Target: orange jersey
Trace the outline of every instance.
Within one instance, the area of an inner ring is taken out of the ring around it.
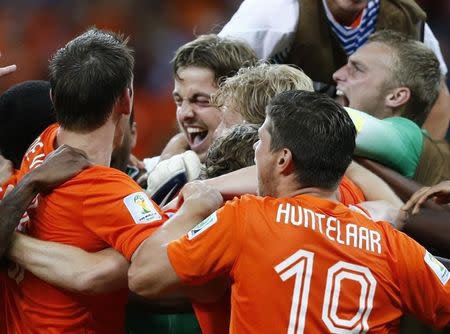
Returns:
[[[345,332],[398,333],[399,317],[406,312],[410,312],[429,324],[439,327],[447,325],[450,320],[450,273],[421,246],[412,239],[383,222],[376,223],[338,203],[306,195],[300,195],[292,198],[280,199],[266,197],[244,196],[229,202],[194,228],[184,237],[168,244],[168,255],[173,268],[184,284],[200,284],[228,272],[232,282],[230,333],[312,333]]]
[[[122,172],[103,166],[92,166],[57,188],[47,196],[38,196],[36,207],[28,210],[31,221],[21,228],[30,235],[39,239],[57,242],[75,246],[90,252],[96,252],[109,247],[115,248],[129,260],[138,246],[166,220],[165,214],[153,203],[146,196],[135,182]],[[22,280],[16,281],[7,278],[3,296],[6,310],[7,333],[123,333],[127,289],[95,296],[83,296],[57,288],[37,278],[29,272],[25,272]],[[58,127],[50,126],[32,146],[23,161],[21,170],[25,172],[40,164],[45,156],[53,150],[53,145]]]
[[[338,188],[339,197],[339,201],[344,204],[348,206],[349,205],[354,205],[365,201],[364,195],[360,188],[353,183],[347,176],[343,176]]]
[[[230,314],[230,295],[228,294],[219,300],[213,303],[207,303],[205,304],[193,302],[192,304],[197,318],[203,334],[216,333],[228,333]],[[344,175],[338,188],[339,198],[340,202],[346,205],[355,205],[365,201],[364,193],[347,177]],[[361,207],[360,209],[364,211]]]

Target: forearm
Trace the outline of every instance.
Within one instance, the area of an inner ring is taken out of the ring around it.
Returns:
[[[106,249],[97,253],[89,253],[79,248],[54,242],[42,241],[15,232],[12,243],[7,255],[10,259],[34,274],[34,275],[51,284],[68,290],[86,294],[95,294],[114,290],[127,286],[127,277],[128,263],[124,257],[112,249]]]
[[[205,181],[207,184],[219,190],[225,200],[233,199],[235,196],[239,196],[245,194],[256,194],[257,190],[257,177],[256,166],[250,166],[218,177],[206,180]]]
[[[9,247],[12,235],[14,231],[17,227],[24,212],[38,193],[36,182],[31,174],[27,174],[17,185],[0,203],[0,258],[2,258],[5,252]]]
[[[346,172],[346,176],[352,180],[362,191],[367,201],[385,201],[393,206],[398,208],[403,205],[402,201],[388,185],[385,181],[375,174],[368,169],[362,166],[355,162],[352,162]]]
[[[167,247],[168,243],[181,237],[205,218],[207,217],[190,212],[183,205],[178,212],[167,222],[162,226],[150,237],[143,242],[133,255],[130,268],[128,274],[128,281],[130,290],[142,296],[150,298],[157,298],[170,292],[177,286],[173,282],[181,283],[178,278],[171,268],[165,265],[170,262],[167,253]]]
[[[402,201],[408,201],[411,196],[418,190],[423,187],[423,186],[416,182],[403,176],[396,172],[376,162],[366,159],[362,159],[358,158],[356,161],[366,168],[382,178]]]
[[[438,251],[438,255],[448,258],[450,258],[450,211],[439,211],[424,209],[422,209],[419,213],[410,217],[406,222],[402,232],[404,232],[428,248],[432,248]]]

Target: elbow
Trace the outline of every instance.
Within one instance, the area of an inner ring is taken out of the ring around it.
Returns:
[[[128,272],[128,286],[131,291],[136,294],[148,298],[155,298],[160,296],[164,287],[160,284],[158,284],[157,276],[150,271],[142,270],[142,268],[137,268],[132,264]]]
[[[143,296],[146,289],[147,288],[148,290],[149,285],[147,281],[145,276],[148,276],[142,273],[142,269],[136,268],[136,266],[132,264],[128,272],[128,286],[130,291],[139,295]]]
[[[95,273],[79,273],[76,280],[77,284],[74,287],[75,292],[85,295],[94,295],[106,292],[107,288],[106,284],[102,284],[98,282],[101,280]]]

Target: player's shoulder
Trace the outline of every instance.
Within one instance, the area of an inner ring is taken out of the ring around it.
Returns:
[[[281,201],[279,200],[281,199],[267,196],[261,196],[250,194],[246,194],[239,197],[235,197],[230,203],[236,203],[240,205],[246,205],[244,206],[251,205],[262,205],[266,203]]]
[[[246,216],[253,216],[264,211],[270,210],[274,210],[281,204],[283,204],[290,199],[284,198],[278,198],[267,196],[262,196],[247,194],[240,197],[233,198],[233,200],[226,203],[226,206],[231,206]]]
[[[100,182],[109,182],[130,183],[135,183],[128,175],[121,171],[111,167],[99,165],[94,165],[82,171],[79,175],[80,178],[96,180]]]
[[[138,184],[127,175],[119,170],[110,167],[98,165],[94,165],[84,170],[72,179],[66,183],[67,186],[76,185],[87,187],[91,191],[104,191],[113,193],[122,192],[127,193],[131,191],[142,191]]]

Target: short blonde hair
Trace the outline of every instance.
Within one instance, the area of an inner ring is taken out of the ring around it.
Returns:
[[[313,87],[312,80],[300,69],[287,65],[261,63],[254,67],[241,68],[235,76],[228,78],[220,85],[218,90],[211,98],[214,105],[220,108],[224,106],[228,107],[233,106],[232,110],[239,113],[247,123],[262,124],[265,118],[265,108],[273,97],[282,92],[295,89],[298,90],[313,91]]]

